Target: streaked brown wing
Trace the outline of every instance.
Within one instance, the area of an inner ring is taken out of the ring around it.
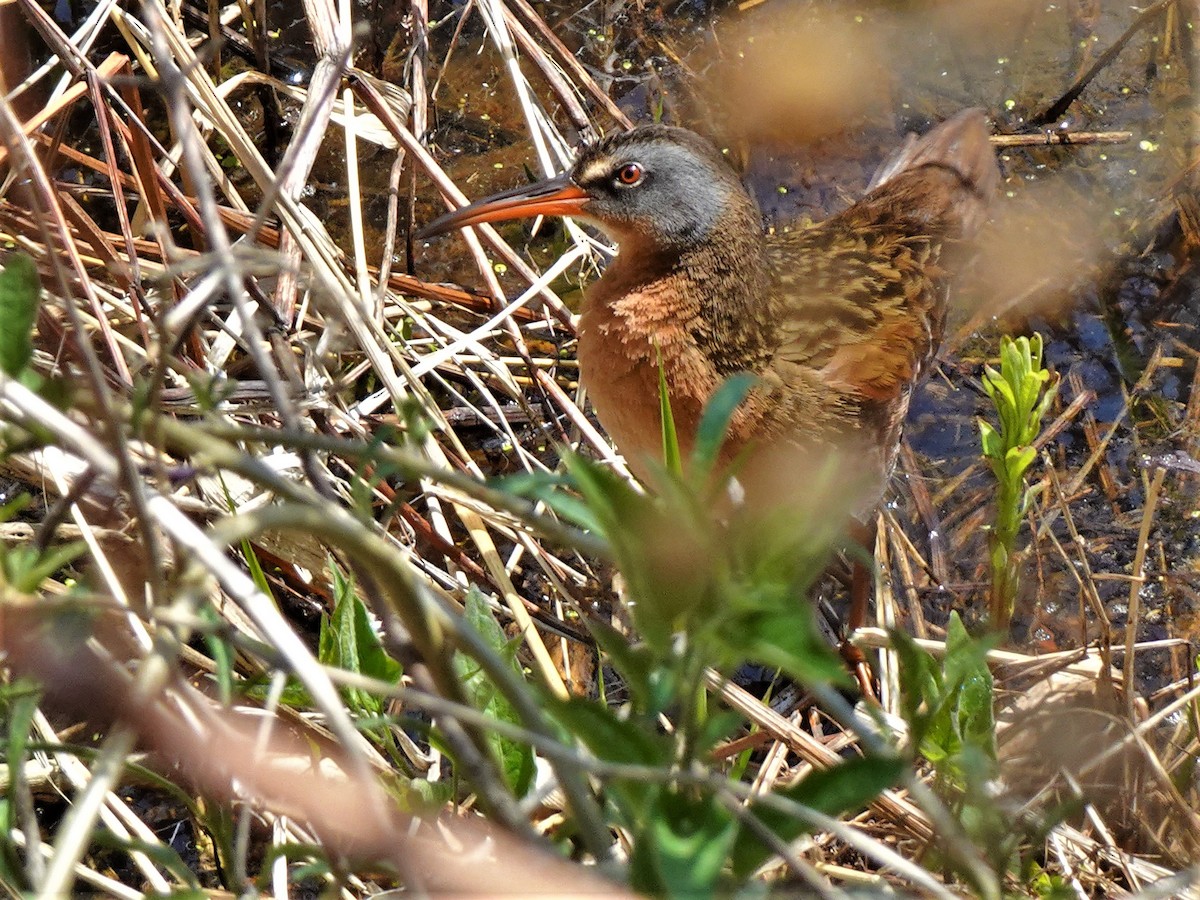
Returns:
[[[774,238],[768,248],[776,278],[778,310],[783,338],[778,355],[781,364],[811,367],[827,385],[843,388],[860,402],[904,405],[910,386],[938,349],[945,324],[946,276],[939,264],[943,242],[972,236],[984,217],[987,204],[1001,177],[987,137],[986,121],[981,110],[965,110],[900,149],[877,173],[871,192],[861,202],[813,229]]]
[[[938,265],[940,242],[928,226],[896,203],[896,188],[902,186],[894,183],[885,196],[869,197],[840,215],[807,231],[777,237],[770,248],[780,299],[782,345],[777,358],[816,369],[822,380],[867,400],[884,401],[895,399],[919,374],[940,343],[945,317],[944,275]]]

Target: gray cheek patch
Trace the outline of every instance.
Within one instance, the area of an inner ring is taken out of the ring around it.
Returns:
[[[581,159],[574,168],[573,179],[590,193],[593,199],[583,212],[617,240],[635,235],[644,243],[654,243],[663,248],[681,249],[703,243],[718,227],[731,199],[743,192],[740,183],[719,157],[712,159],[712,152],[686,143],[647,139],[634,141],[614,152]],[[626,188],[611,184],[615,170],[632,163],[640,164],[647,171],[645,184]]]
[[[654,147],[652,154],[652,173],[657,182],[655,194],[660,206],[658,210],[652,210],[666,235],[676,241],[689,243],[704,239],[714,228],[722,215],[729,189],[724,175],[700,163],[689,149],[670,145]]]

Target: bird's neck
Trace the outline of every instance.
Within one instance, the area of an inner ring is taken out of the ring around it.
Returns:
[[[774,354],[771,323],[772,290],[764,238],[757,212],[747,198],[745,204],[726,211],[707,236],[680,247],[648,247],[645,242],[622,240],[621,251],[592,292],[588,303],[616,312],[632,332],[652,338],[666,361],[678,354],[702,354],[714,368],[718,380],[741,371],[761,372]]]

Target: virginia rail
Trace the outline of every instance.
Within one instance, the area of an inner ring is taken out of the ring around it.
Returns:
[[[893,469],[913,387],[939,347],[946,314],[947,280],[942,249],[973,234],[1000,179],[981,110],[965,110],[902,148],[881,167],[864,199],[811,229],[764,235],[759,210],[720,151],[686,129],[653,125],[615,134],[582,149],[568,174],[488,197],[435,220],[420,233],[425,238],[468,225],[540,215],[577,216],[596,224],[619,245],[619,254],[587,292],[578,322],[578,355],[582,378],[599,420],[636,473],[645,477],[647,460],[661,454],[660,365],[665,378],[682,450],[688,452],[706,402],[725,379],[744,370],[759,376],[757,386],[732,417],[723,460],[740,459],[744,478],[753,484],[755,462],[768,469],[780,463],[780,447],[827,454],[830,447],[866,475],[867,490],[850,503],[859,539],[873,546],[874,512]],[[861,565],[853,581],[852,627],[864,618],[869,582]]]

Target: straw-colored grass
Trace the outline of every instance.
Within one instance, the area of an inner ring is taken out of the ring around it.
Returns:
[[[64,401],[0,373],[0,505],[20,491],[35,496],[40,512],[0,523],[0,556],[82,540],[84,555],[28,592],[0,580],[5,871],[21,876],[5,888],[54,896],[85,889],[125,899],[182,890],[188,880],[172,865],[175,825],[192,836],[185,858],[201,888],[289,893],[305,858],[311,883],[355,897],[399,885],[431,892],[620,893],[629,837],[613,827],[600,786],[615,777],[703,786],[738,816],[748,800],[904,735],[898,656],[888,630],[900,628],[936,657],[946,651],[943,612],[984,602],[989,491],[979,459],[941,469],[905,448],[903,502],[881,515],[876,625],[856,635],[874,658],[887,737],[832,693],[780,712],[713,671],[706,676],[713,703],[737,712],[742,724],[706,770],[649,772],[603,760],[555,727],[537,700],[602,691],[604,663],[585,625],[594,617],[628,630],[601,542],[543,504],[496,487],[494,463],[524,474],[560,471],[554,446],[567,445],[627,476],[622,460],[591,419],[573,355],[573,313],[555,287],[597,273],[607,250],[573,223],[559,255],[541,269],[488,225],[462,234],[469,290],[400,272],[413,209],[427,210],[434,189],[453,205],[479,193],[442,170],[452,148],[430,149],[435,114],[455,101],[430,89],[455,63],[432,52],[425,3],[413,3],[408,84],[396,87],[354,68],[356,34],[345,4],[313,0],[304,9],[317,62],[303,87],[215,56],[209,31],[239,33],[259,52],[270,22],[251,29],[233,7],[223,24],[185,21],[177,4],[102,2],[73,35],[30,0],[14,4],[49,59],[17,89],[42,97],[37,115],[20,116],[17,91],[0,98],[0,264],[18,251],[35,259],[44,289],[33,369],[67,387]],[[1076,808],[1027,851],[1074,896],[1189,891],[1200,838],[1195,779],[1198,702],[1190,628],[1169,616],[1199,596],[1189,551],[1200,446],[1200,374],[1174,403],[1154,401],[1165,378],[1198,371],[1194,324],[1165,328],[1116,416],[1100,424],[1090,414],[1096,393],[1067,373],[1031,473],[1043,485],[1022,532],[1027,642],[990,650],[1003,781],[995,787],[1014,823],[1037,823],[1057,801]],[[993,871],[924,765],[841,821],[768,799],[810,823],[810,836],[779,846],[757,877],[832,898],[850,887],[953,896],[1033,892],[1014,872]],[[476,37],[450,39],[454,18],[437,23],[432,48],[488,55],[535,169],[548,176],[568,164],[575,134],[628,125],[627,115],[525,0],[476,0],[461,12]],[[398,685],[318,661],[313,610],[333,611],[332,560],[354,577],[385,648],[405,669]],[[1178,223],[1176,278],[1187,279],[1198,219],[1183,174],[1176,193],[1145,198],[1128,239],[1130,260],[1172,215]],[[531,746],[542,766],[538,790],[519,800],[487,757],[494,733]],[[315,166],[336,158],[350,229],[335,236],[307,193]],[[282,104],[292,132],[277,162],[267,162],[246,111],[270,96]],[[454,660],[470,656],[515,706],[514,720],[498,722],[477,707]],[[460,616],[473,589],[521,649],[517,669]],[[452,757],[471,785],[436,815],[411,816],[412,783],[444,784]],[[946,360],[944,390],[968,391],[979,361],[955,355],[989,314],[984,310],[966,320]],[[1015,239],[1031,218],[1004,218],[1022,199],[1022,158],[1012,157],[1000,236]],[[365,724],[346,699],[352,687],[381,699],[383,713],[411,717]],[[1167,19],[1137,19],[1145,34],[1176,40],[1185,6],[1158,3]],[[988,307],[1055,293],[1042,269]],[[1102,271],[1111,259],[1081,235],[1078,273]],[[755,750],[743,779],[726,779],[722,761]],[[385,222],[371,221],[372,200],[380,182],[388,184]],[[412,722],[433,720],[440,739],[426,744]],[[999,109],[1005,96],[966,99]],[[1162,58],[1191,65],[1174,46]]]

